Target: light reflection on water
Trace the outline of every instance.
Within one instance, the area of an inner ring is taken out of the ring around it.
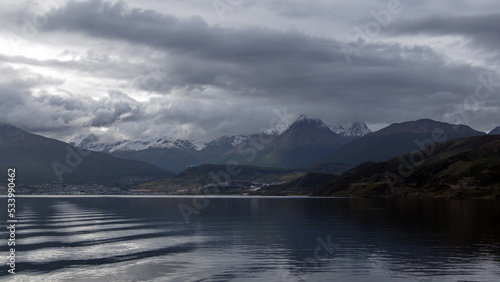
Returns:
[[[297,198],[210,198],[208,205],[190,218],[190,224],[186,223],[178,208],[181,203],[194,206],[191,198],[141,198],[125,197],[85,198],[39,197],[41,198],[18,198],[17,250],[16,281],[258,281],[500,281],[500,205],[493,201],[333,199]],[[0,278],[10,278],[5,269]],[[6,239],[7,233],[2,230],[2,236]],[[7,253],[6,245],[1,251]],[[6,222],[5,214],[0,219]]]

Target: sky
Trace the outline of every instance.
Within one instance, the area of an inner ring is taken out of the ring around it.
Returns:
[[[135,139],[146,136],[161,136],[208,141],[223,135],[250,134],[272,126],[280,120],[291,121],[300,114],[307,113],[330,124],[364,121],[373,131],[392,123],[426,118],[465,125],[487,132],[500,124],[500,2],[496,0],[360,0],[356,1],[296,0],[183,0],[75,1],[59,0],[37,1],[0,1],[0,119],[28,131],[63,140],[79,135],[94,133],[110,140]]]

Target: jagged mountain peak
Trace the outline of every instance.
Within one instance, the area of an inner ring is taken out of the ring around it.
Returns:
[[[343,142],[343,138],[334,132],[319,119],[310,116],[305,114],[300,116],[295,121],[285,132],[274,139],[269,145],[270,148],[282,148],[288,149],[296,147],[311,145],[334,146],[340,146]]]
[[[249,136],[240,135],[228,136],[226,135],[205,144],[206,147],[217,146],[221,146],[226,145],[234,147],[240,144],[249,138],[247,137]]]
[[[286,121],[280,121],[272,127],[268,129],[262,130],[260,133],[268,135],[272,135],[277,136],[281,134],[286,131],[290,127],[291,123]]]
[[[186,140],[169,137],[145,137],[140,139],[121,142],[109,150],[110,152],[119,151],[139,151],[152,148],[172,149],[189,150],[196,150],[197,146],[193,142]]]
[[[292,127],[302,126],[304,125],[311,126],[319,128],[323,128],[328,129],[328,127],[321,119],[313,117],[308,114],[302,114],[290,125],[289,129],[294,128]]]
[[[85,137],[81,142],[95,142],[99,140],[99,139],[95,134],[91,133]]]
[[[361,137],[372,132],[365,123],[360,121],[356,121],[355,123],[354,121],[348,129],[348,136],[359,136]]]
[[[127,140],[120,141],[114,142],[106,142],[102,140],[102,138],[93,133],[91,133],[83,137],[82,135],[74,137],[68,141],[69,144],[73,144],[77,147],[83,149],[99,152],[108,152],[114,147],[118,145],[127,141]]]
[[[293,122],[296,123],[304,123],[302,122],[316,123],[321,122],[322,124],[322,120],[318,118],[314,117],[309,114],[305,113],[298,116],[298,118]]]
[[[318,118],[312,116],[306,113],[298,116],[295,121],[291,122],[282,121],[271,128],[261,131],[261,133],[278,136],[288,130],[292,125],[307,124],[315,125],[317,127],[324,128],[328,128],[332,131],[343,137],[361,137],[367,134],[372,132],[368,127],[365,122],[359,121],[352,122],[347,124],[340,124],[328,125],[324,124],[322,120]]]
[[[77,146],[77,147],[89,150],[103,152],[128,151],[139,151],[154,148],[168,148],[184,150],[196,150],[200,147],[191,142],[191,141],[162,136],[156,137],[147,136],[133,140],[124,140],[113,142],[106,142],[101,140],[101,138],[92,133],[81,140]]]
[[[365,123],[360,121],[356,121],[348,124],[338,124],[330,125],[329,128],[333,131],[341,136],[346,137],[361,137],[372,132]]]

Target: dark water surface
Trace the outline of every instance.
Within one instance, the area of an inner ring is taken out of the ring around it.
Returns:
[[[17,198],[16,261],[16,277],[7,273],[8,268],[4,262],[0,279],[17,281],[500,281],[500,202],[472,200],[413,200],[305,198],[263,198],[235,197],[202,199],[198,198],[85,197]],[[8,234],[3,227],[1,250],[6,263]],[[6,212],[1,212],[0,219],[6,223]]]

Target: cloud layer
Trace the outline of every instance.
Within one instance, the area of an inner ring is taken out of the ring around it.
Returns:
[[[29,130],[63,139],[82,133],[97,132],[112,138],[136,138],[142,135],[163,135],[206,140],[222,135],[251,133],[269,126],[278,111],[289,117],[307,112],[323,119],[329,123],[363,120],[370,124],[385,124],[421,118],[427,118],[467,124],[480,130],[488,130],[500,124],[500,82],[497,47],[500,42],[500,14],[491,14],[496,3],[487,1],[474,7],[473,1],[462,1],[460,6],[450,2],[399,3],[404,9],[386,24],[372,16],[374,12],[383,13],[388,1],[335,5],[327,1],[316,1],[305,9],[299,1],[270,1],[264,4],[253,1],[244,2],[225,12],[223,20],[210,4],[204,11],[199,8],[202,2],[193,1],[193,14],[186,13],[183,4],[172,1],[159,6],[153,2],[54,1],[43,7],[19,5],[4,12],[0,33],[5,34],[0,56],[0,95],[2,99],[0,119]],[[367,37],[355,32],[378,24],[380,28]],[[275,15],[251,22],[244,11],[257,15]],[[425,13],[431,8],[439,12],[450,8],[455,14],[447,15]],[[342,15],[335,7],[351,11],[351,18]],[[325,24],[330,26],[334,34],[325,34]]]

